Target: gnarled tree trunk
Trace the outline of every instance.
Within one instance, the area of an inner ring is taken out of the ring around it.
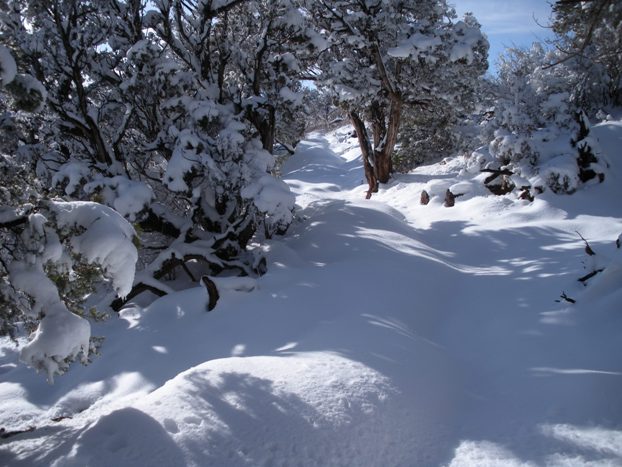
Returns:
[[[350,111],[350,118],[355,129],[363,157],[365,174],[369,187],[366,198],[371,198],[372,193],[378,192],[378,183],[388,183],[393,169],[392,156],[397,140],[400,124],[403,101],[395,93],[390,99],[388,120],[386,117],[380,103],[376,102],[372,103],[371,110],[372,141],[368,133],[364,122],[356,111]]]
[[[371,143],[364,122],[360,117],[356,111],[351,111],[349,115],[356,132],[362,154],[365,174],[369,187],[366,195],[366,199],[370,199],[373,193],[378,192],[378,181],[375,170],[375,153],[371,146]]]

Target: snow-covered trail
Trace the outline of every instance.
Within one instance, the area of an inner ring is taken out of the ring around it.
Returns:
[[[352,152],[334,154],[335,142],[316,134],[298,154],[300,166],[320,152],[326,160],[322,180],[346,180],[345,190],[334,191],[331,185],[308,183],[296,176],[300,169],[290,172],[290,184],[307,206],[305,213],[312,222],[320,259],[331,265],[331,272],[340,270],[339,257],[351,260],[342,273],[347,283],[340,287],[351,299],[355,313],[369,320],[352,333],[354,342],[341,338],[342,345],[364,363],[388,375],[407,396],[400,403],[425,412],[423,419],[411,418],[412,426],[422,422],[433,441],[425,449],[412,438],[413,453],[424,451],[431,466],[446,461],[453,448],[459,448],[455,462],[478,463],[488,456],[493,460],[503,451],[503,461],[561,462],[565,459],[581,462],[613,454],[613,463],[622,463],[621,451],[614,445],[622,439],[622,432],[598,426],[599,419],[619,428],[622,420],[622,381],[620,295],[606,306],[563,307],[553,301],[562,290],[575,286],[584,252],[577,245],[576,229],[611,251],[616,233],[622,226],[620,219],[607,216],[597,193],[591,199],[579,200],[578,215],[540,200],[532,205],[495,197],[470,196],[450,210],[440,205],[446,188],[452,186],[474,190],[454,170],[439,165],[400,177],[369,202],[362,201],[361,168],[357,166],[358,181],[352,179]],[[396,344],[388,356],[395,366],[374,360],[381,357],[366,345],[385,341],[391,333]],[[586,440],[583,431],[600,431],[612,441],[597,447]],[[423,187],[434,195],[430,206],[419,206],[418,195]],[[358,253],[360,264],[355,273],[351,268],[352,250]],[[388,334],[381,336],[368,324],[379,326]],[[327,332],[323,328],[318,340],[325,343]],[[309,247],[289,243],[297,252]],[[413,466],[427,458],[411,457]],[[343,316],[354,325],[351,312]],[[583,314],[590,311],[602,314],[596,317]],[[514,449],[519,457],[502,449]],[[367,333],[370,339],[358,339]]]
[[[30,370],[15,366],[16,351],[3,345],[0,359],[0,425],[16,430],[32,425],[38,428],[0,443],[0,465],[226,465],[379,466],[490,465],[622,465],[622,326],[621,293],[580,300],[587,295],[575,281],[581,275],[582,245],[573,230],[579,230],[602,254],[616,254],[612,241],[622,230],[622,217],[613,215],[622,193],[622,184],[614,183],[622,164],[614,160],[613,183],[592,187],[570,199],[542,197],[532,204],[506,197],[487,196],[459,162],[433,165],[399,177],[366,202],[357,144],[343,130],[327,135],[312,133],[283,168],[284,177],[298,196],[299,218],[284,238],[273,240],[266,249],[270,269],[251,293],[225,290],[215,312],[205,313],[205,290],[198,287],[162,298],[149,307],[125,310],[121,318],[95,327],[95,335],[107,335],[102,355],[86,368],[76,368],[49,387]],[[441,205],[445,188],[458,185],[465,194],[451,210]],[[553,302],[563,290],[580,301],[574,308]],[[419,206],[419,194],[424,187],[433,197],[429,206]]]

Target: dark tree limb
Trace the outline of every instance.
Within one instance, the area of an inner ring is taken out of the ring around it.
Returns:
[[[288,154],[293,155],[295,152],[295,148],[292,146],[280,140],[276,137],[275,136],[275,141],[283,147],[288,153]]]
[[[565,292],[561,292],[563,293],[560,295],[561,300],[557,300],[555,301],[559,303],[563,300],[569,303],[574,304],[576,303],[576,300],[569,297],[567,295]]]
[[[10,221],[4,222],[0,222],[0,228],[11,228],[19,226],[27,223],[28,221],[28,217],[26,216],[22,216]]]
[[[3,428],[0,428],[0,438],[5,439],[21,434],[34,431],[37,428],[34,426],[30,426],[29,428],[22,430],[20,430],[8,431]]]
[[[366,194],[366,199],[370,199],[373,193],[378,192],[378,180],[376,174],[375,168],[372,163],[374,155],[369,137],[363,121],[356,111],[351,111],[349,115],[356,132],[363,158],[365,176],[367,180],[369,188]]]
[[[128,301],[140,294],[146,291],[150,291],[159,297],[162,297],[168,293],[152,285],[146,284],[141,282],[141,283],[135,285],[127,296],[124,298],[119,297],[112,302],[110,306],[113,310],[118,312]]]
[[[604,268],[600,268],[602,269],[597,269],[593,271],[578,279],[578,281],[584,284],[590,279],[595,276],[599,273],[604,271]]]
[[[142,229],[146,231],[159,232],[165,235],[176,238],[181,234],[181,231],[173,224],[162,217],[157,215],[152,209],[147,210],[147,215],[139,224]]]
[[[491,173],[491,175],[484,180],[484,184],[488,184],[500,176],[504,176],[502,175],[509,176],[513,175],[515,174],[511,171],[507,169],[481,169],[480,172],[485,173]]]
[[[584,242],[586,246],[585,247],[585,251],[588,256],[595,256],[595,254],[596,254],[587,241],[578,231],[575,231]]]
[[[208,301],[207,308],[206,308],[208,312],[214,309],[220,297],[218,290],[214,282],[207,276],[202,276],[201,280],[205,287],[206,287],[209,299]]]

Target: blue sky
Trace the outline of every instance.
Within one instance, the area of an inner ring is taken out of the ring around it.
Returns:
[[[530,46],[533,41],[542,41],[553,36],[551,30],[541,27],[550,23],[551,7],[548,0],[454,0],[449,3],[453,3],[459,16],[469,11],[473,13],[482,25],[482,29],[486,34],[490,43],[489,61],[491,67],[489,71],[494,73],[496,59],[506,46]]]

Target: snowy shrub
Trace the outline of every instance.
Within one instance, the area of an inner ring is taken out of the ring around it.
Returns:
[[[540,44],[534,43],[530,50],[509,49],[501,61],[499,70],[498,95],[495,105],[495,116],[483,129],[489,140],[489,151],[496,161],[496,169],[509,171],[526,180],[528,185],[538,190],[548,188],[559,194],[571,194],[592,177],[604,180],[604,173],[598,162],[597,154],[590,149],[596,143],[588,138],[589,122],[586,115],[577,108],[577,100],[573,98],[572,91],[576,74],[570,64],[560,63],[552,66],[559,57],[558,52],[548,51]]]
[[[3,118],[2,131],[4,135],[0,162],[0,333],[15,338],[20,330],[33,330],[28,343],[21,348],[21,361],[36,369],[44,371],[51,382],[55,374],[62,374],[76,358],[87,361],[90,345],[90,324],[82,317],[84,300],[96,290],[98,284],[108,280],[115,292],[124,295],[131,289],[137,255],[133,242],[134,232],[131,226],[115,211],[99,204],[47,200],[46,181],[38,178],[39,159],[34,156],[43,144],[27,135],[46,129],[36,127],[37,116],[7,112]],[[0,51],[3,83],[10,94],[1,95],[3,104],[8,99],[19,111],[40,112],[47,93],[42,84],[28,75],[15,74],[8,52],[3,47]]]
[[[7,309],[3,313],[2,328],[14,335],[13,324],[25,318],[34,320],[38,325],[28,344],[22,349],[21,360],[38,370],[45,370],[49,380],[67,369],[69,363],[80,355],[84,363],[88,356],[90,329],[88,322],[68,309],[68,303],[79,315],[85,298],[94,292],[97,283],[103,279],[108,280],[117,294],[124,295],[130,292],[137,255],[133,242],[134,230],[120,215],[110,208],[95,203],[50,201],[40,200],[37,206],[26,204],[19,208],[2,207],[0,221],[2,236],[5,241],[0,276],[4,285],[2,299]]]
[[[559,60],[570,66],[574,72],[573,87],[574,101],[591,116],[602,106],[622,104],[622,68],[620,57],[622,50],[622,4],[616,0],[594,0],[589,2],[556,2],[553,6],[553,17],[552,28],[556,34],[555,45],[561,54]]]
[[[10,0],[2,17],[4,32],[19,52],[23,68],[42,79],[40,85],[25,78],[21,80],[24,110],[41,110],[38,125],[31,126],[32,141],[20,141],[24,152],[29,152],[39,179],[50,188],[48,197],[59,196],[68,201],[94,201],[110,207],[141,229],[140,274],[129,295],[134,296],[146,282],[160,294],[171,289],[161,281],[181,265],[192,280],[196,280],[185,263],[199,263],[202,273],[216,274],[229,269],[242,274],[255,274],[264,269],[249,247],[251,240],[286,232],[293,216],[294,199],[287,186],[270,175],[276,162],[272,153],[276,142],[291,151],[304,131],[302,89],[299,78],[316,52],[318,39],[299,9],[289,0],[200,3],[189,5],[180,1],[150,3],[113,0],[107,2]],[[6,76],[15,74],[8,54],[1,52]],[[34,98],[28,101],[25,96],[48,96],[48,106],[42,110]]]

